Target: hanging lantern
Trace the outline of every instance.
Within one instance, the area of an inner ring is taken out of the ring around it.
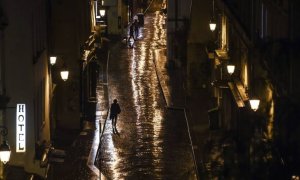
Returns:
[[[67,69],[65,64],[64,64],[62,69],[60,73],[62,80],[66,81],[67,79],[68,81],[69,71]]]
[[[67,80],[69,75],[69,71],[67,70],[63,70],[60,72],[62,80],[66,81]]]
[[[104,17],[106,12],[105,9],[101,9],[100,11],[99,9],[100,16],[103,17]]]
[[[3,162],[5,164],[9,161],[11,153],[11,151],[9,145],[8,146],[7,141],[3,141],[3,142],[0,146],[0,158],[1,162]]]
[[[56,63],[57,57],[55,56],[51,56],[50,59],[50,64],[53,65]]]
[[[216,23],[212,18],[209,24],[210,30],[213,31],[216,29]]]
[[[249,102],[252,110],[255,111],[259,108],[260,100],[258,99],[250,99]]]
[[[227,65],[227,72],[231,75],[234,73],[235,69],[235,65]]]
[[[214,19],[214,0],[212,2],[212,14],[213,14],[209,24],[210,30],[213,31],[216,29],[216,21]]]

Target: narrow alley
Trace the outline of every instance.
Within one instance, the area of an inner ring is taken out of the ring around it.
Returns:
[[[156,52],[166,48],[166,31],[163,27],[165,17],[160,12],[145,15],[145,25],[140,30],[138,39],[135,43],[133,48],[129,48],[120,42],[113,45],[110,49],[110,57],[108,61],[108,71],[107,84],[102,82],[97,86],[103,86],[107,87],[107,95],[109,103],[112,103],[113,99],[117,99],[121,107],[121,112],[118,118],[117,129],[119,133],[113,134],[111,121],[107,119],[100,119],[102,126],[102,133],[100,144],[100,148],[96,162],[102,174],[108,179],[196,179],[196,175],[192,152],[185,117],[183,111],[167,109],[167,100],[162,91],[155,67],[155,62],[158,62],[159,66],[166,66],[166,61],[162,54]],[[103,93],[102,88],[98,88],[99,93]],[[98,114],[104,113],[104,110]]]

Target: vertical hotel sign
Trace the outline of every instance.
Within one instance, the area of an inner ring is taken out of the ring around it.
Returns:
[[[18,153],[25,152],[26,150],[26,108],[25,104],[17,104],[16,119],[16,152]]]

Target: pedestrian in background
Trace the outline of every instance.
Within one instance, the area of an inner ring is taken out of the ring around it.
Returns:
[[[134,26],[132,23],[129,27],[129,38],[128,39],[132,38],[130,37],[134,38]]]
[[[135,36],[135,40],[137,40],[139,35],[139,25],[138,20],[134,20],[133,24]]]
[[[114,99],[112,105],[111,103],[110,112],[110,118],[112,121],[112,123],[113,133],[117,133],[117,129],[116,126],[117,122],[118,114],[120,114],[121,110],[119,105],[117,99]]]

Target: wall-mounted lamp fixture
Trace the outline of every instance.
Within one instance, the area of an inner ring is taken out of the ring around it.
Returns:
[[[65,82],[68,78],[69,72],[68,70],[63,70],[59,73],[61,73],[61,77]]]
[[[231,75],[234,73],[235,69],[235,65],[229,64],[227,66],[227,72]]]
[[[10,147],[5,139],[2,144],[0,146],[0,158],[1,162],[3,162],[5,164],[9,161],[11,153]],[[1,128],[0,132],[1,136],[3,136],[5,138],[8,132],[8,129],[4,126],[0,126],[0,130]]]
[[[216,23],[214,19],[211,19],[209,25],[211,31],[214,31],[216,28]]]
[[[253,98],[249,100],[250,106],[253,111],[255,111],[259,108],[260,100],[256,98]]]
[[[62,70],[61,69],[60,73],[62,80],[66,81],[67,80],[69,75],[69,71],[68,71],[66,66],[64,63]]]
[[[57,57],[55,56],[50,56],[50,64],[53,65],[56,63]]]
[[[99,12],[101,17],[104,17],[106,13],[106,10],[104,9],[100,9]]]
[[[57,70],[60,66],[61,68],[61,64],[63,64],[61,70],[59,71],[60,73],[61,78],[64,82],[65,81],[67,80],[69,75],[69,71],[68,71],[66,66],[64,62],[65,61],[57,62],[57,56],[50,56],[49,59],[50,63],[52,66],[56,64],[57,63],[59,64],[55,66],[57,67],[55,67],[51,68],[51,71],[54,71],[54,74],[56,74]],[[59,59],[61,59],[60,57]]]
[[[214,18],[214,0],[212,2],[212,14],[213,14],[209,24],[210,30],[213,31],[216,29],[216,22]]]

